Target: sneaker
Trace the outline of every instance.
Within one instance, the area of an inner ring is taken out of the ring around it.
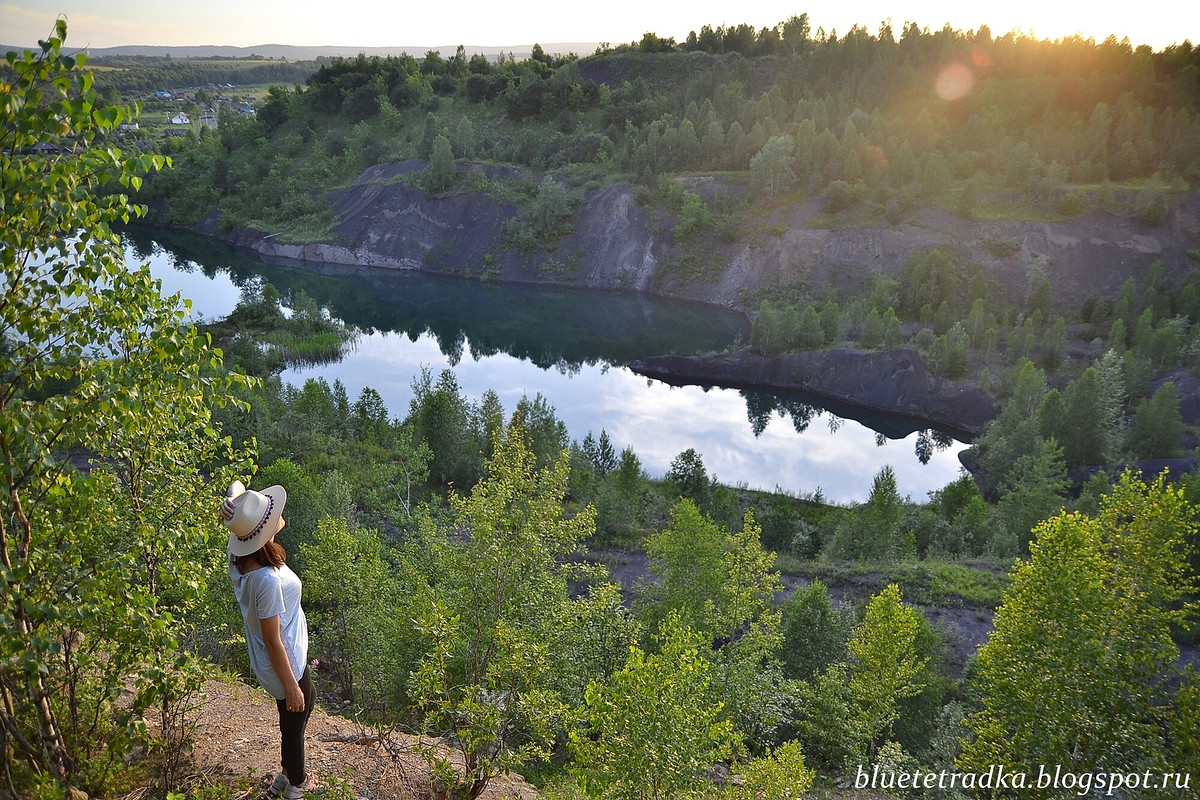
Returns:
[[[282,772],[278,772],[270,785],[267,789],[267,794],[273,798],[278,798],[282,796],[285,790],[289,785],[289,781],[286,775]]]
[[[288,784],[284,787],[282,795],[283,800],[302,800],[306,795],[306,793],[314,791],[317,787],[317,781],[315,775],[310,771],[305,782],[300,786]]]

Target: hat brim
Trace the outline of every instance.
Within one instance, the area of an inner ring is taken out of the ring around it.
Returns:
[[[230,555],[237,557],[248,556],[258,551],[278,530],[287,498],[287,493],[283,486],[275,485],[259,491],[272,499],[271,510],[261,528],[251,537],[245,540],[240,539],[237,535],[231,532],[228,539],[227,550]]]

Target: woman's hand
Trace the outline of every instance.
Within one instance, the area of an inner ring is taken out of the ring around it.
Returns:
[[[305,709],[305,698],[297,682],[292,682],[286,689],[286,707],[288,711],[297,712],[303,712]]]

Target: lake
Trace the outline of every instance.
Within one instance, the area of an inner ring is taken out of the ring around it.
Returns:
[[[299,385],[309,378],[340,379],[352,399],[367,385],[380,392],[393,417],[408,414],[412,381],[422,368],[453,369],[463,393],[474,402],[492,388],[510,413],[523,395],[543,394],[576,441],[606,429],[617,451],[631,445],[650,475],[662,477],[677,454],[694,447],[711,475],[726,484],[809,495],[819,489],[828,501],[849,502],[865,500],[874,475],[886,464],[894,469],[901,494],[919,502],[960,475],[957,453],[966,446],[941,434],[926,464],[918,458],[919,423],[868,414],[805,397],[694,386],[675,387],[639,376],[623,366],[637,358],[670,353],[691,354],[719,351],[749,336],[745,318],[723,309],[628,293],[498,284],[379,269],[271,262],[204,237],[139,226],[123,231],[128,262],[149,263],[165,294],[179,293],[192,301],[195,318],[213,320],[231,312],[245,288],[271,282],[287,302],[301,291],[362,332],[340,362],[285,371],[283,380]]]

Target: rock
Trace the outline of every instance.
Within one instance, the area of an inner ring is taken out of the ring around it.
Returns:
[[[742,235],[731,241],[711,233],[702,241],[677,242],[671,216],[638,204],[632,185],[612,185],[586,190],[573,230],[547,251],[519,252],[506,247],[505,223],[516,215],[516,207],[479,191],[456,191],[432,196],[404,177],[422,171],[426,162],[414,160],[370,166],[349,186],[325,192],[324,198],[339,220],[329,243],[285,244],[268,232],[243,230],[226,237],[231,243],[255,250],[264,256],[333,264],[417,270],[465,277],[643,291],[731,307],[744,307],[759,289],[802,284],[816,297],[832,289],[851,294],[866,290],[878,275],[897,278],[913,259],[938,248],[957,263],[980,266],[1001,291],[1016,299],[1029,292],[1029,268],[1038,264],[1053,287],[1056,306],[1075,309],[1091,294],[1115,298],[1128,277],[1141,277],[1152,262],[1160,260],[1177,279],[1192,267],[1189,254],[1200,231],[1200,193],[1186,193],[1174,200],[1169,221],[1155,229],[1131,218],[1096,210],[1061,221],[978,220],[935,207],[917,209],[895,224],[880,221],[856,227],[827,227],[819,199],[776,206],[763,221],[747,214]],[[702,196],[735,195],[745,189],[718,176],[678,179]],[[498,180],[534,180],[514,168],[460,163],[460,171]],[[216,218],[202,224],[199,229],[216,233]]]

